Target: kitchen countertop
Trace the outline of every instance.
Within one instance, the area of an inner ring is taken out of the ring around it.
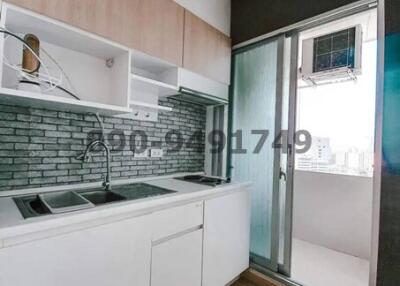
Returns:
[[[95,183],[33,189],[7,192],[3,192],[0,197],[0,248],[9,246],[33,240],[40,239],[91,227],[147,214],[160,210],[192,202],[220,196],[248,187],[250,183],[230,183],[221,185],[216,187],[192,183],[174,179],[173,178],[189,174],[185,173],[159,177],[153,177],[137,179],[114,181],[114,185],[130,184],[142,182],[174,191],[174,193],[153,197],[129,201],[124,201],[102,205],[94,208],[78,211],[60,214],[55,214],[32,218],[24,219],[11,196],[15,196],[36,193],[50,192],[66,190],[77,190],[95,188],[101,186],[101,183]]]

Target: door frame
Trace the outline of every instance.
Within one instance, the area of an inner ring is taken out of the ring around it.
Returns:
[[[280,168],[281,150],[277,148],[274,149],[273,177],[272,206],[271,219],[272,223],[271,228],[271,247],[270,251],[271,255],[271,259],[266,259],[250,252],[250,262],[275,272],[279,272],[279,265],[278,261],[279,257],[279,215],[280,217],[279,200]],[[275,117],[280,120],[275,120],[275,122],[273,138],[276,138],[281,132],[282,105],[283,89],[284,54],[284,47],[285,35],[278,35],[278,36],[270,38],[234,51],[232,61],[231,83],[234,79],[235,55],[251,50],[263,45],[273,42],[277,42],[277,59],[276,84],[275,107]],[[234,118],[233,113],[235,103],[233,97],[233,83],[230,87],[229,104],[229,116],[227,143],[227,162],[226,169],[227,177],[232,178],[232,136],[233,122]]]
[[[287,151],[286,174],[286,186],[285,190],[279,190],[281,191],[285,191],[285,194],[284,230],[283,263],[278,266],[278,272],[288,276],[290,276],[291,270],[292,237],[293,213],[293,188],[294,180],[295,158],[295,141],[294,137],[296,130],[297,89],[298,73],[298,61],[299,39],[299,33],[296,32],[286,36],[291,38],[290,47],[289,82],[288,124],[286,150]]]
[[[292,237],[293,207],[293,186],[294,164],[294,153],[295,155],[294,138],[289,134],[294,134],[296,123],[297,74],[298,64],[298,53],[299,43],[298,36],[300,32],[324,24],[377,7],[378,0],[361,0],[311,18],[277,30],[239,44],[233,47],[233,55],[275,39],[280,36],[293,37],[291,48],[291,75],[289,93],[289,115],[288,144],[292,144],[292,151],[290,155],[287,159],[288,169],[287,177],[290,178],[286,183],[286,196],[285,204],[291,208],[285,208],[285,239],[283,264],[278,265],[278,270],[272,271],[254,263],[250,263],[250,267],[266,275],[272,277],[287,286],[300,285],[290,279],[291,265]],[[232,134],[232,122],[233,116],[232,112],[233,98],[232,85],[230,86],[229,109],[229,115],[228,134]],[[228,135],[228,140],[227,173],[230,178],[231,175],[230,163],[231,157],[231,139]],[[234,62],[233,56],[232,67],[232,83],[234,78],[233,72]],[[381,24],[378,18],[378,26]],[[376,142],[378,137],[374,137]],[[373,247],[373,252],[377,251]],[[377,191],[378,190],[374,190],[374,195]]]

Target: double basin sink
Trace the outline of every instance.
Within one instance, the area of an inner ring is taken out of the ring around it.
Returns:
[[[25,219],[28,218],[74,211],[95,207],[101,205],[125,201],[134,200],[157,196],[170,194],[176,192],[158,187],[143,183],[137,183],[135,184],[114,186],[111,192],[100,188],[88,190],[83,190],[60,192],[55,192],[31,195],[21,196],[13,198],[21,213]]]

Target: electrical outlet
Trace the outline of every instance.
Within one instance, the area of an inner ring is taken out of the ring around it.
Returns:
[[[144,150],[142,153],[134,153],[134,157],[137,158],[145,158],[149,157],[149,149]]]
[[[151,156],[153,158],[159,158],[163,157],[163,150],[161,149],[151,149],[150,157]]]

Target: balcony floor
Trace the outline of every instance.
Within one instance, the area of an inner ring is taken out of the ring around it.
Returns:
[[[369,262],[363,259],[329,249],[321,246],[297,239],[293,239],[292,266],[292,275],[291,279],[307,286],[338,286],[368,286],[369,272]]]

